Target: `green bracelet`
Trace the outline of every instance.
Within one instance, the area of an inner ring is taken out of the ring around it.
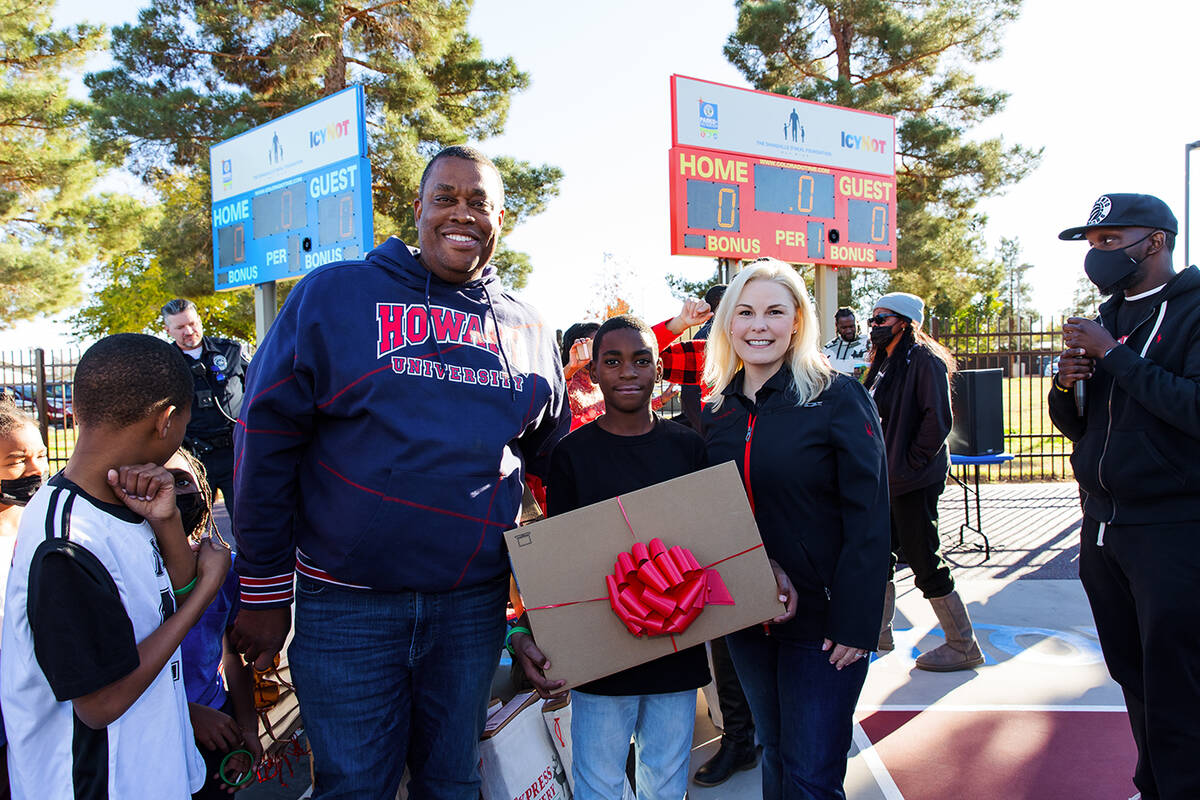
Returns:
[[[527,634],[532,636],[532,632],[528,627],[520,626],[511,626],[508,630],[505,637],[504,644],[505,647],[511,655],[515,655],[509,640],[513,634],[518,632]]]
[[[198,579],[198,575],[192,579],[192,581],[185,586],[179,589],[174,589],[173,593],[176,598],[182,598],[194,589]]]
[[[253,769],[247,771],[240,779],[235,782],[227,776],[225,770],[229,760],[235,755],[244,754],[253,761],[253,754],[249,751],[245,749],[238,749],[230,752],[224,756],[219,765],[218,773],[221,781],[227,786],[233,788],[237,788],[242,786],[249,782],[254,775]]]

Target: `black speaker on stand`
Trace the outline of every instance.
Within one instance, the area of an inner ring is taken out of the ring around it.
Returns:
[[[993,455],[1004,451],[1004,433],[1002,399],[1003,370],[995,369],[960,370],[952,378],[952,402],[953,424],[948,440],[950,452],[955,455],[972,456]]]

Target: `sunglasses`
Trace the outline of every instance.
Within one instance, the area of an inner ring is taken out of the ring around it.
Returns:
[[[872,317],[867,320],[870,325],[877,326],[885,324],[888,319],[899,317],[895,314],[879,314]]]

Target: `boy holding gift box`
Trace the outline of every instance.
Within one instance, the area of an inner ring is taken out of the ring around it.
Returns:
[[[682,425],[665,420],[651,412],[651,393],[662,372],[652,329],[633,316],[620,316],[607,320],[595,334],[589,373],[604,394],[605,415],[567,435],[553,451],[547,486],[548,514],[554,516],[687,474],[706,466],[702,437]],[[577,800],[621,800],[628,744],[632,736],[637,753],[636,784],[640,800],[680,800],[686,793],[697,689],[710,681],[704,646],[695,646],[583,685],[572,693],[573,776]],[[520,625],[510,632],[509,643],[516,659],[542,697],[556,696],[565,682],[547,680],[543,673],[551,663]]]

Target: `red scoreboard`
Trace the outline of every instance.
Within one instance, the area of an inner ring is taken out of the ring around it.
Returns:
[[[771,256],[790,263],[816,263],[840,266],[895,267],[896,233],[895,177],[687,147],[673,147],[670,151],[671,254],[744,259]]]

